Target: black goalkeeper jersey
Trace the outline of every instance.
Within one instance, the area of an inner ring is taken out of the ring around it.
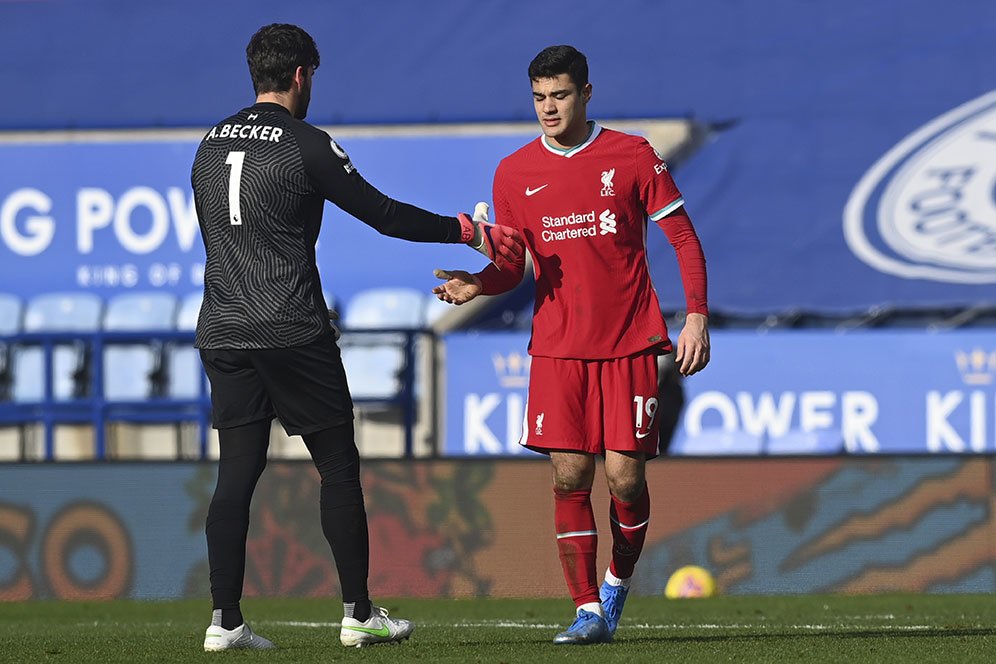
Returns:
[[[196,330],[196,345],[200,348],[281,348],[305,345],[331,330],[314,254],[326,199],[385,235],[421,242],[457,243],[461,238],[459,220],[442,216],[390,199],[368,183],[356,170],[345,152],[322,130],[294,118],[281,104],[260,102],[220,122],[210,130],[199,145],[191,175],[197,215],[206,251],[204,297]]]

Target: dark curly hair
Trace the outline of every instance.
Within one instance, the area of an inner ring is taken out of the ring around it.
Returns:
[[[306,68],[319,66],[320,58],[316,43],[308,33],[299,27],[291,24],[270,24],[259,29],[251,38],[246,48],[247,61],[254,88],[257,95],[267,92],[284,92],[290,89],[293,75],[298,66]]]

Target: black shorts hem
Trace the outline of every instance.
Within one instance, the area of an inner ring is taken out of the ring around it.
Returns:
[[[353,421],[354,417],[348,417],[339,419],[326,423],[314,424],[301,427],[296,427],[290,426],[281,422],[285,430],[288,435],[297,435],[302,436],[332,428],[341,426]]]
[[[265,420],[272,420],[276,415],[273,411],[268,415],[264,414],[260,414],[231,419],[221,422],[213,422],[211,426],[215,429],[228,429],[243,426],[255,422]]]

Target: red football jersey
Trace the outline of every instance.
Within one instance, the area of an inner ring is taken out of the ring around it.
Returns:
[[[541,136],[501,161],[495,174],[493,195],[496,223],[519,228],[532,257],[536,274],[536,298],[529,351],[533,355],[558,358],[603,359],[625,357],[655,346],[670,350],[667,330],[649,273],[646,250],[647,218],[657,221],[682,206],[684,202],[662,158],[644,138],[606,129],[590,122],[592,130],[587,141],[566,151],[553,148]]]

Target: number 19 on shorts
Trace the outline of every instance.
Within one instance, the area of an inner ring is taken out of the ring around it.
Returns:
[[[658,406],[658,399],[655,397],[646,398],[640,395],[634,396],[636,437],[643,438],[650,434],[653,429],[654,420]]]

